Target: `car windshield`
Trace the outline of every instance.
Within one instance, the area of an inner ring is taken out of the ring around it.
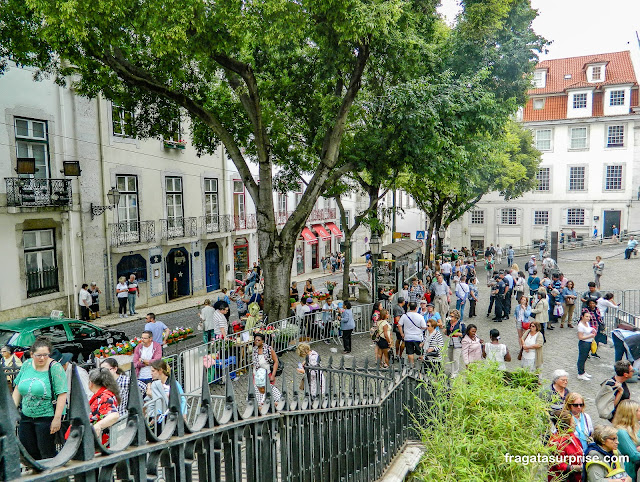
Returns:
[[[4,330],[0,329],[0,346],[9,345],[11,345],[13,340],[14,341],[17,337],[18,333],[14,331],[10,330]]]

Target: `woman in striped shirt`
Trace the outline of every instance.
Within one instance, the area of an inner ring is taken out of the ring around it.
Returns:
[[[435,373],[441,372],[442,364],[442,350],[444,346],[444,341],[441,332],[437,329],[438,323],[436,319],[432,318],[427,321],[427,331],[425,334],[425,340],[423,344],[425,348],[425,364],[427,369]]]

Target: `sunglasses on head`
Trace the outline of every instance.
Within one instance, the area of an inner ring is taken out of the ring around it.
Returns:
[[[583,403],[572,403],[568,405],[571,405],[569,406],[578,407],[583,407],[586,405]]]

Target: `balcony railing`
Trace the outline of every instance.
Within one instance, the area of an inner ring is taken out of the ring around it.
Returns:
[[[324,220],[329,220],[336,219],[336,209],[334,208],[325,208],[324,211]]]
[[[286,224],[286,223],[288,219],[292,213],[290,212],[280,211],[282,212],[277,212],[275,213],[276,223],[278,226]]]
[[[254,214],[249,214],[244,217],[236,216],[233,217],[234,226],[234,230],[254,229],[257,228],[256,215]]]
[[[116,247],[126,245],[145,243],[152,243],[156,241],[155,226],[155,221],[126,221],[117,223],[110,224],[111,240],[111,246]]]
[[[58,268],[56,267],[33,271],[26,272],[27,286],[27,297],[33,297],[47,294],[57,292],[59,291],[58,276]]]
[[[322,221],[324,218],[324,214],[322,209],[313,209],[310,214],[308,218],[309,223],[310,222],[317,221]]]
[[[201,230],[202,234],[225,233],[231,231],[231,215],[206,215],[200,217],[201,221]]]
[[[64,207],[70,207],[72,202],[71,182],[67,179],[47,179],[25,178],[5,178],[6,182],[7,200],[7,205],[13,207],[45,207],[49,206]]]
[[[162,229],[162,239],[167,240],[186,237],[198,237],[198,225],[196,217],[181,217],[177,218],[161,219]]]

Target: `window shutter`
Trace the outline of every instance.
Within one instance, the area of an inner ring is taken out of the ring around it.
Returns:
[[[568,223],[568,210],[567,208],[563,208],[561,212],[561,225],[567,225]]]
[[[589,227],[593,226],[594,222],[591,214],[592,210],[590,209],[585,209],[584,212],[584,225]]]

